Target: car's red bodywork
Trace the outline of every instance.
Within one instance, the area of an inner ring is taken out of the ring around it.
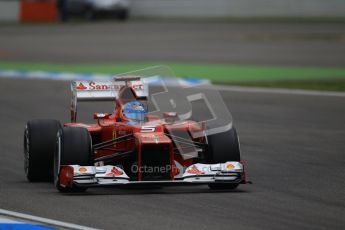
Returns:
[[[148,74],[115,76],[112,81],[73,81],[71,85],[72,94],[71,107],[71,122],[67,123],[62,127],[59,121],[51,119],[37,119],[28,121],[24,133],[24,165],[26,175],[29,181],[40,181],[54,179],[55,186],[61,192],[74,192],[85,191],[88,187],[146,185],[162,186],[179,185],[207,185],[212,189],[235,189],[238,185],[247,183],[244,166],[241,157],[239,141],[236,130],[232,125],[232,118],[219,94],[196,89],[179,88],[179,83],[168,78],[163,80],[157,74],[149,72]],[[112,101],[114,109],[111,113],[95,113],[93,117],[95,121],[91,123],[85,123],[77,122],[77,101]],[[37,170],[39,165],[43,165],[43,170]]]
[[[122,108],[125,103],[131,100],[141,100],[146,99],[137,97],[135,90],[131,87],[124,86],[119,90],[118,97],[115,101],[115,108],[113,114],[99,114],[95,113],[94,117],[96,121],[94,124],[88,124],[73,122],[63,124],[67,127],[82,127],[87,128],[92,137],[93,145],[106,142],[110,140],[120,139],[127,136],[134,137],[106,147],[94,150],[95,155],[94,157],[96,161],[107,157],[126,152],[136,152],[136,159],[137,167],[140,169],[142,165],[142,153],[143,149],[154,148],[159,145],[160,150],[160,154],[168,154],[170,169],[170,179],[174,181],[174,177],[178,174],[180,169],[176,166],[175,161],[184,167],[188,167],[193,163],[193,159],[183,159],[176,147],[172,139],[165,135],[173,132],[182,133],[203,132],[203,128],[198,123],[191,121],[175,122],[176,113],[164,113],[165,119],[161,119],[160,117],[147,115],[145,122],[141,123],[133,124],[122,114]],[[141,170],[138,170],[136,180],[140,181],[143,179]],[[200,143],[205,143],[205,137],[191,140]],[[180,148],[190,148],[188,145],[186,146],[180,146]],[[72,112],[72,117],[75,115]]]

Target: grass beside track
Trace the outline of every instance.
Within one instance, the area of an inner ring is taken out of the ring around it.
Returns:
[[[259,66],[237,65],[211,64],[188,64],[164,63],[162,64],[171,67],[178,77],[191,78],[201,78],[208,79],[217,84],[226,84],[246,86],[257,86],[283,88],[308,89],[316,90],[345,91],[345,68],[295,67],[281,67]],[[112,74],[121,73],[136,70],[151,66],[158,65],[151,63],[124,63],[120,64],[74,65],[47,64],[0,62],[0,70],[42,71],[59,72],[85,73]]]

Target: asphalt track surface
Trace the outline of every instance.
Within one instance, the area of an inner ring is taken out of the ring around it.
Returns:
[[[243,158],[247,163],[249,177],[255,184],[241,186],[235,191],[210,191],[207,186],[189,187],[172,187],[154,190],[90,189],[87,193],[68,195],[58,193],[50,183],[28,183],[24,176],[22,139],[24,127],[27,120],[37,118],[54,118],[64,122],[68,121],[70,96],[68,82],[37,80],[0,79],[0,208],[102,229],[266,229],[343,229],[345,224],[345,167],[345,97],[264,93],[258,93],[222,91],[222,95],[233,116],[241,139]],[[20,40],[19,35],[28,28],[40,31],[54,31],[61,27],[31,26],[16,31],[11,27],[5,27],[0,30],[13,30],[12,43],[4,44],[4,36],[0,36],[2,49],[30,51],[23,56],[11,57],[15,60],[39,61],[44,59],[63,63],[68,59],[77,63],[79,57],[86,62],[92,60],[80,49],[78,37],[85,30],[71,26],[74,35],[61,40],[67,44],[72,43],[77,47],[69,46],[75,54],[67,53],[65,57],[53,54],[56,50],[45,46],[45,41],[35,43],[37,52],[31,51],[30,44],[26,39]],[[325,57],[315,57],[307,52],[304,57],[298,57],[298,47],[291,53],[299,62],[282,55],[275,59],[276,52],[262,61],[268,62],[275,60],[284,64],[321,65],[343,65],[344,60],[336,58],[341,56],[341,42],[335,41],[327,45],[318,39],[312,46],[321,53],[324,48]],[[256,62],[260,58],[257,53],[256,59],[244,58],[246,63]],[[43,40],[54,37],[40,32]],[[177,31],[186,25],[174,25]],[[160,50],[161,56],[169,56],[164,50]],[[214,56],[227,55],[225,48],[221,53]],[[329,30],[332,26],[321,27],[321,30]],[[90,107],[87,112],[91,115],[95,111]],[[327,47],[317,48],[320,42]],[[198,53],[193,53],[195,59],[199,58]],[[332,64],[327,58],[338,61]],[[102,46],[100,40],[94,44]],[[307,46],[309,42],[299,41]],[[252,30],[261,28],[253,26]],[[146,57],[141,51],[137,53]],[[108,59],[114,61],[116,56]],[[94,57],[94,61],[102,61]],[[331,50],[333,46],[339,48]]]
[[[276,65],[344,67],[345,63],[345,28],[343,23],[327,24],[312,23],[303,24],[291,23],[213,23],[147,22],[133,21],[126,23],[79,23],[64,25],[36,25],[14,26],[0,26],[0,59],[10,61],[63,63],[113,63],[138,61],[139,62],[154,62],[220,63],[231,64]]]
[[[51,183],[27,183],[23,172],[22,135],[26,120],[36,118],[55,118],[64,121],[68,121],[69,98],[68,83],[44,80],[18,80],[0,79],[1,101],[0,123],[1,127],[0,207],[6,209],[103,229],[278,229],[342,229],[345,223],[344,217],[345,201],[344,170],[345,130],[345,97],[331,97],[257,93],[221,92],[235,119],[242,145],[243,157],[246,161],[249,175],[254,184],[241,186],[237,191],[215,192],[210,191],[207,186],[189,187],[174,187],[152,190],[90,189],[86,194],[64,195],[57,192]],[[90,115],[95,111],[91,108],[87,111]]]

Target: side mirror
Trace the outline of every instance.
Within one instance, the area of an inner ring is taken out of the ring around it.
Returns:
[[[110,114],[106,113],[94,113],[93,118],[96,119],[106,119],[110,117]]]
[[[166,122],[170,123],[174,123],[177,119],[178,121],[178,116],[176,112],[165,112],[164,111],[163,116]]]

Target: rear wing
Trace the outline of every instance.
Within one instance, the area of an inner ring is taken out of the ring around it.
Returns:
[[[115,101],[118,97],[121,88],[127,86],[132,88],[135,92],[138,98],[145,98],[149,96],[148,89],[148,84],[145,84],[144,80],[139,77],[135,76],[122,76],[120,77],[115,77],[113,81],[73,81],[71,84],[72,97],[71,102],[71,122],[76,122],[77,118],[77,105],[78,101]]]

